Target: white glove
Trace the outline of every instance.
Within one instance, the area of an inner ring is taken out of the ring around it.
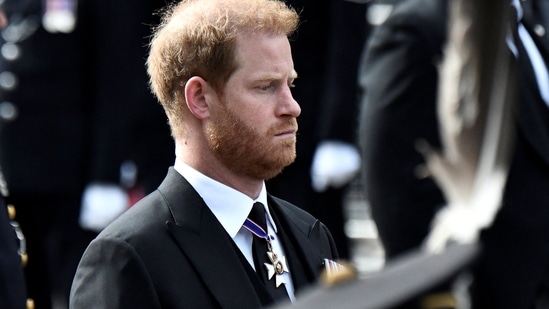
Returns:
[[[88,230],[99,232],[126,210],[129,208],[129,198],[126,192],[120,186],[112,184],[104,184],[92,183],[87,186],[83,194],[81,210],[79,221],[81,227]]]
[[[56,0],[45,0],[44,6],[45,10],[42,18],[42,22],[43,26],[48,32],[53,33],[70,33],[74,30],[76,25],[77,5],[76,0],[67,0],[63,1],[63,5],[59,5]]]
[[[324,141],[319,144],[314,155],[311,170],[311,177],[313,189],[318,192],[323,192],[329,187],[339,188],[350,182],[359,172],[361,161],[359,152],[356,146],[349,143],[338,141]]]

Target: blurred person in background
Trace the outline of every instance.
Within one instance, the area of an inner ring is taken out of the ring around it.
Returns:
[[[387,260],[391,260],[421,245],[429,232],[434,214],[446,204],[445,198],[432,177],[422,177],[417,173],[426,162],[416,147],[417,140],[424,140],[435,148],[441,148],[436,108],[439,75],[438,67],[443,57],[443,48],[447,33],[448,1],[432,0],[406,0],[398,4],[389,18],[373,32],[366,48],[361,70],[360,84],[363,91],[360,136],[363,152],[366,195],[384,247]],[[473,268],[473,282],[470,296],[474,309],[497,308],[521,309],[534,308],[549,308],[549,244],[547,236],[549,232],[549,112],[549,99],[547,83],[539,81],[547,77],[549,42],[546,32],[548,10],[541,10],[547,1],[511,1],[519,9],[520,41],[508,44],[518,46],[516,53],[519,69],[517,110],[514,116],[516,123],[516,139],[513,157],[500,211],[491,227],[481,234],[483,253]],[[400,308],[455,308],[456,301],[449,282],[404,305]],[[534,65],[530,62],[535,51],[541,61]],[[524,42],[531,43],[529,50],[522,47]]]
[[[338,246],[340,257],[346,259],[350,258],[349,242],[344,229],[345,222],[344,201],[346,189],[360,169],[360,157],[356,143],[356,136],[358,105],[358,64],[364,41],[368,31],[366,20],[367,4],[341,0],[288,0],[288,4],[300,12],[302,23],[295,39],[291,41],[295,65],[299,75],[293,94],[303,111],[298,120],[299,126],[296,161],[284,169],[281,174],[267,182],[268,189],[275,194],[297,205],[317,217],[329,227]]]
[[[125,1],[59,0],[4,0],[2,5],[8,21],[0,39],[0,116],[2,123],[0,138],[0,162],[10,189],[8,201],[18,209],[17,218],[27,238],[29,258],[25,271],[29,297],[33,298],[37,309],[67,307],[69,289],[80,257],[90,240],[105,226],[130,205],[126,186],[138,185],[149,188],[162,178],[153,178],[156,163],[164,171],[174,158],[172,142],[162,136],[169,130],[160,106],[154,100],[148,91],[146,73],[144,68],[147,38],[150,34],[150,25],[155,24],[154,10],[162,5],[164,1],[141,1],[129,3]],[[104,199],[111,201],[111,209],[101,208]]]

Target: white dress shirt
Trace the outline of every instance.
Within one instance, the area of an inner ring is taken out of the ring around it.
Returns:
[[[258,197],[254,200],[242,193],[203,174],[176,158],[174,169],[184,177],[198,193],[232,239],[235,243],[251,266],[255,269],[252,251],[252,239],[253,235],[243,227],[243,225],[251,210],[255,202],[261,202],[264,206],[268,205],[266,188],[264,183],[261,191]],[[272,242],[273,251],[280,256],[285,256],[284,251],[276,235],[277,229],[267,206],[266,209],[268,234],[276,237]],[[292,302],[295,300],[293,283],[291,277],[291,268],[288,273],[283,274],[286,283],[285,286]]]

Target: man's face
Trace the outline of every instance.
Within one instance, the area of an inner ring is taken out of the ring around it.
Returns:
[[[296,118],[302,110],[292,96],[290,88],[296,76],[294,69],[289,42],[284,35],[272,36],[261,34],[253,34],[238,38],[236,56],[238,67],[226,84],[223,95],[212,109],[212,121],[207,123],[209,144],[217,158],[232,171],[254,179],[268,179],[274,177],[286,166],[293,162],[296,156],[295,150],[297,126]]]

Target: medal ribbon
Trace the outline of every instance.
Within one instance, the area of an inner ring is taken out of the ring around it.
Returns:
[[[264,239],[269,243],[273,240],[275,239],[275,237],[267,234],[265,230],[260,226],[253,221],[248,218],[247,218],[243,226],[253,234],[258,237]]]
[[[267,263],[262,263],[265,267],[267,272],[267,276],[266,280],[268,281],[275,277],[275,291],[282,284],[286,284],[285,278],[282,275],[289,272],[284,255],[279,259],[278,255],[273,252],[272,245],[271,241],[275,239],[275,237],[267,234],[265,230],[259,225],[252,220],[247,218],[243,225],[243,227],[259,238],[265,239],[267,242],[267,251],[266,253],[268,257]],[[275,292],[284,295],[284,299],[288,296],[286,291],[282,290],[282,292]]]

